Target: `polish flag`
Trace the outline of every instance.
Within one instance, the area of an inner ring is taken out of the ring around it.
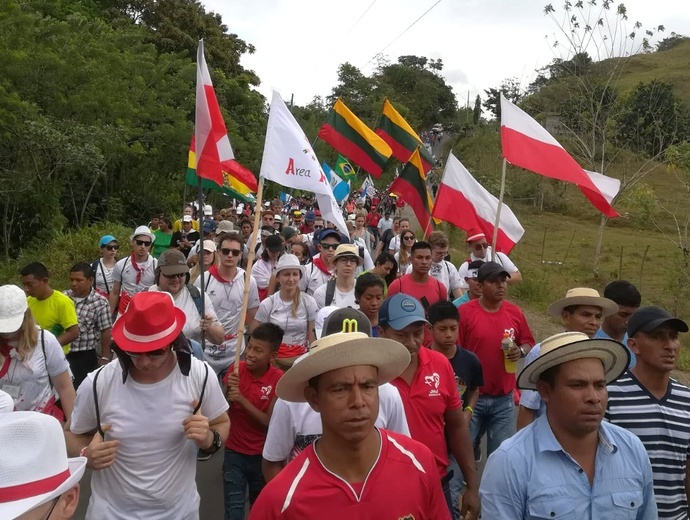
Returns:
[[[526,113],[508,100],[501,93],[501,136],[503,156],[509,163],[547,177],[576,184],[586,197],[600,212],[609,217],[615,217],[619,216],[605,196],[584,170],[566,150],[537,122]]]
[[[205,59],[203,40],[200,39],[197,54],[197,77],[195,123],[196,163],[196,172],[198,177],[209,179],[222,186],[224,181],[223,177],[224,163],[234,160],[234,154],[227,133],[226,127],[219,107]]]
[[[432,216],[448,222],[469,233],[480,229],[488,238],[493,236],[496,214],[499,202],[497,198],[487,191],[469,172],[451,152],[446,164],[442,181],[438,189],[434,206]],[[508,254],[524,234],[524,230],[515,215],[506,204],[502,204],[496,250]]]
[[[607,201],[611,204],[614,199],[618,194],[620,190],[621,181],[615,178],[609,177],[599,173],[585,170],[586,173],[602,194]]]

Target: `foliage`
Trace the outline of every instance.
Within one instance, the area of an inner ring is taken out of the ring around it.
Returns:
[[[668,37],[663,39],[657,43],[656,48],[656,52],[661,52],[669,50],[690,39],[686,36],[673,32],[672,31]]]
[[[524,95],[524,92],[517,78],[506,78],[498,88],[491,88],[484,91],[488,98],[483,103],[484,108],[492,114],[495,118],[500,120],[500,94],[502,93],[506,99],[516,104],[521,100]]]

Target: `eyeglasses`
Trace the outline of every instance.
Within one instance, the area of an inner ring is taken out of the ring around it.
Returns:
[[[116,250],[120,249],[119,248],[119,245],[109,245],[105,246],[105,249],[109,251]]]
[[[141,246],[149,247],[150,246],[152,242],[151,241],[135,240],[136,245]]]
[[[342,257],[337,258],[338,263],[339,262],[348,263],[358,263],[358,259],[356,257],[350,256],[344,256]]]
[[[237,257],[241,254],[241,250],[239,249],[221,248],[220,251],[223,256],[227,256],[231,254],[232,254],[233,257]]]
[[[489,244],[485,242],[486,243],[477,244],[473,246],[473,249],[476,251],[480,251],[486,249],[488,249]]]
[[[328,244],[322,243],[320,244],[323,250],[336,250],[339,244]]]
[[[170,351],[169,347],[159,349],[148,352],[141,353],[137,353],[125,351],[123,352],[132,359],[136,359],[144,356],[153,359],[159,359],[163,357]]]
[[[181,273],[169,274],[171,275],[161,273],[164,278],[169,279],[183,278],[186,277],[186,273]]]

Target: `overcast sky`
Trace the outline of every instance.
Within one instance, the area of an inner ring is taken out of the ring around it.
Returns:
[[[442,59],[444,64],[443,76],[454,89],[460,105],[465,104],[469,92],[471,100],[485,89],[499,85],[504,78],[516,76],[525,87],[535,78],[534,70],[550,62],[556,55],[550,44],[559,27],[542,12],[549,0],[442,0],[399,39],[392,41],[439,0],[201,0],[207,9],[220,14],[229,30],[256,47],[256,53],[242,57],[242,66],[256,72],[262,81],[260,91],[269,101],[275,88],[287,102],[294,93],[296,104],[304,105],[317,95],[327,96],[337,81],[337,67],[347,60],[369,76],[376,66],[375,55],[382,51],[389,61],[395,62],[398,56],[411,54]],[[665,38],[673,31],[690,36],[690,9],[688,0],[629,0],[624,2],[628,10],[630,31],[634,21],[640,21],[646,29],[665,25]],[[554,6],[560,6],[563,0],[554,0]]]

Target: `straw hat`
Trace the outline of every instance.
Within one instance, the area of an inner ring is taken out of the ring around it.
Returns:
[[[304,277],[304,266],[301,265],[298,258],[292,254],[283,254],[279,259],[273,273],[276,277],[281,270],[296,269],[300,271],[300,277]]]
[[[0,518],[5,519],[17,518],[27,512],[58,497],[76,485],[83,475],[88,460],[84,457],[68,458],[63,431],[59,421],[53,417],[42,413],[19,411],[0,415],[0,458],[2,465],[0,478]]]
[[[410,355],[406,348],[396,341],[380,338],[371,338],[362,332],[330,334],[314,342],[308,354],[302,357],[299,363],[294,364],[282,377],[277,384],[276,393],[281,399],[291,402],[305,402],[304,391],[310,379],[330,371],[351,366],[367,365],[376,366],[378,370],[378,384],[381,385],[390,381],[402,373],[410,362]]]
[[[339,258],[348,257],[353,257],[357,259],[358,265],[362,266],[363,260],[359,255],[358,247],[352,244],[340,244],[336,249],[331,261],[335,264]]]
[[[590,339],[586,334],[579,332],[567,332],[553,335],[540,343],[540,356],[523,369],[517,377],[517,386],[522,389],[536,390],[536,384],[541,374],[550,368],[574,360],[589,358],[596,358],[601,360],[604,366],[606,382],[608,384],[617,379],[628,367],[630,360],[630,353],[622,344],[614,340],[606,339]]]
[[[618,312],[618,305],[613,301],[607,298],[601,297],[595,289],[587,288],[574,288],[567,291],[565,298],[560,299],[550,305],[546,313],[553,317],[559,317],[564,308],[571,306],[583,305],[601,307],[603,317],[609,316]]]

